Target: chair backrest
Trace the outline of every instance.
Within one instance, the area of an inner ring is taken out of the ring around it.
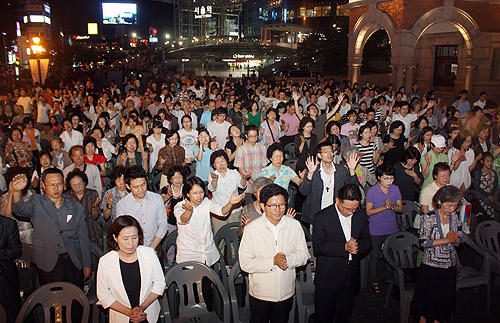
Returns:
[[[225,265],[232,266],[238,261],[238,253],[240,241],[238,234],[238,231],[240,223],[236,222],[232,222],[226,224],[219,229],[216,234],[214,239],[217,247],[219,248],[221,255],[224,259]]]
[[[102,258],[103,252],[102,248],[95,243],[93,242],[91,242],[90,245],[90,251],[91,255],[95,256],[98,259],[100,259],[101,256]]]
[[[42,306],[44,312],[45,322],[49,321],[51,308],[54,308],[56,321],[57,323],[57,318],[62,318],[63,307],[65,310],[66,318],[71,318],[71,312],[73,300],[75,300],[79,302],[83,309],[82,322],[88,322],[89,316],[90,306],[86,296],[81,289],[71,283],[63,282],[55,282],[44,285],[31,294],[24,304],[17,318],[16,323],[22,323],[38,303]]]
[[[0,307],[0,323],[5,323],[7,322],[7,318],[6,313],[3,307],[2,306],[1,304]]]
[[[291,142],[284,146],[284,148],[287,161],[288,160],[292,159],[296,159],[296,156],[294,148],[295,148],[295,143]]]
[[[499,237],[500,233],[500,223],[493,221],[484,221],[479,223],[475,231],[475,235],[476,243],[494,253],[500,253]]]
[[[190,316],[198,316],[208,313],[205,297],[202,286],[204,277],[209,279],[220,295],[224,304],[223,317],[223,322],[230,322],[230,304],[228,295],[221,281],[214,271],[203,263],[195,262],[185,262],[172,267],[165,276],[166,284],[168,307],[172,321],[176,318],[176,314],[183,317]],[[175,299],[179,300],[178,309],[176,307],[172,313],[172,303]],[[171,293],[173,287],[176,293]],[[214,292],[214,297],[218,296]]]
[[[403,213],[401,214],[397,214],[396,218],[398,223],[398,226],[401,231],[404,231],[409,228],[412,228],[415,220],[416,216],[421,214],[420,208],[419,207],[415,202],[407,200],[403,200],[402,202],[403,206]]]
[[[314,255],[313,250],[312,241],[308,241],[306,242],[308,249],[309,253],[311,257],[307,263],[304,267],[297,271],[298,281],[301,285],[306,286],[304,285],[311,286],[314,284],[313,281],[313,277],[312,272],[315,267],[316,263],[316,259]]]
[[[289,166],[291,169],[296,170],[297,160],[298,159],[289,159],[284,162],[284,165]]]
[[[415,268],[417,265],[417,256],[419,248],[418,239],[416,236],[408,232],[396,232],[385,239],[383,251],[384,259],[394,268],[399,268],[403,269],[410,268]]]
[[[167,235],[167,236],[164,240],[162,246],[162,248],[164,252],[164,266],[165,272],[169,270],[171,263],[168,263],[168,259],[167,256],[168,250],[173,246],[176,250],[176,242],[178,234],[176,230]],[[173,261],[175,261],[175,254],[174,252],[174,257]]]
[[[27,268],[31,267],[31,262],[33,251],[33,246],[29,244],[23,243],[22,246],[22,253],[19,259],[17,259],[16,263],[18,268]]]
[[[160,173],[156,174],[153,179],[152,182],[152,190],[157,193],[160,192],[160,184],[162,173],[161,171]]]

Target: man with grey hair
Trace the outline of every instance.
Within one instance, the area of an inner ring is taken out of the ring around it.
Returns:
[[[253,196],[255,197],[255,201],[244,206],[244,207],[241,213],[241,220],[238,232],[239,237],[243,236],[244,227],[249,223],[262,215],[259,198],[260,196],[260,190],[264,187],[274,182],[270,179],[265,177],[260,177],[255,179],[252,191]]]

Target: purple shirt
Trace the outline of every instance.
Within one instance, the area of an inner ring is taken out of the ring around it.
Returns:
[[[395,212],[389,209],[370,216],[369,217],[369,223],[370,235],[389,235],[398,231]],[[381,190],[379,183],[368,190],[366,198],[366,202],[372,203],[374,209],[384,206],[388,197],[391,201],[394,206],[398,200],[402,200],[401,194],[399,188],[395,185],[390,186],[387,195]]]

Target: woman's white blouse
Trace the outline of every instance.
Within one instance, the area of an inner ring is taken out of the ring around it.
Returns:
[[[196,261],[204,263],[210,266],[217,262],[220,257],[219,252],[215,244],[212,229],[210,212],[220,216],[224,216],[222,213],[222,206],[213,202],[205,197],[201,204],[193,209],[192,216],[186,224],[181,221],[181,216],[185,211],[183,208],[184,201],[178,202],[174,209],[174,214],[177,220],[178,235],[177,240],[177,247],[176,262],[180,263],[188,261]]]

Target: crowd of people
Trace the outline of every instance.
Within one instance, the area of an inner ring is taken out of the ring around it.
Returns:
[[[83,289],[85,280],[95,273],[100,304],[109,309],[109,322],[156,322],[160,309],[157,298],[162,295],[166,284],[158,256],[164,237],[177,230],[176,252],[167,251],[168,264],[197,261],[213,267],[221,258],[213,236],[225,223],[238,222],[241,241],[239,256],[241,269],[249,274],[251,322],[287,322],[295,289],[295,269],[305,265],[310,258],[304,233],[311,233],[315,257],[315,322],[349,322],[359,286],[360,259],[367,255],[370,287],[375,294],[381,293],[380,282],[391,280],[392,271],[387,265],[383,278],[377,277],[377,266],[385,238],[398,231],[396,213],[403,213],[403,200],[417,202],[423,215],[414,220],[423,252],[412,312],[421,322],[450,320],[453,316],[456,278],[456,247],[464,238],[458,213],[464,192],[473,188],[492,202],[480,201],[487,217],[495,218],[494,204],[498,202],[500,158],[500,109],[483,91],[475,101],[464,89],[455,102],[445,102],[432,90],[421,93],[416,82],[408,92],[402,87],[361,84],[321,77],[314,83],[293,83],[288,79],[195,77],[186,75],[164,81],[157,73],[146,81],[134,76],[98,89],[91,78],[70,80],[52,88],[37,85],[0,94],[0,120],[3,134],[0,167],[0,262],[0,283],[7,291],[0,295],[0,305],[9,308],[9,321],[14,321],[21,304],[15,260],[21,255],[21,244],[31,244],[40,285],[65,280]],[[97,262],[90,255],[90,243],[111,250]]]

